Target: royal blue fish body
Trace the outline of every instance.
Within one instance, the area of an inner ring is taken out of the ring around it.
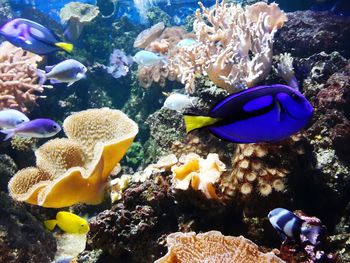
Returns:
[[[10,21],[6,23],[0,27],[0,34],[4,36],[9,42],[16,46],[24,49],[33,53],[41,55],[47,54],[61,49],[54,44],[61,41],[52,31],[45,27],[37,23],[30,20],[18,18]]]
[[[216,105],[211,111],[209,115],[211,117],[221,119],[218,123],[208,127],[211,132],[218,137],[230,141],[240,143],[248,143],[271,142],[278,141],[286,138],[301,130],[311,119],[313,112],[312,106],[300,92],[290,87],[283,85],[277,84],[269,86],[260,86],[248,89],[238,93],[230,95]]]

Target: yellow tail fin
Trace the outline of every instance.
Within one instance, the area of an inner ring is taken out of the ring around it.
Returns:
[[[70,53],[71,53],[74,47],[73,44],[69,43],[62,42],[59,42],[55,43],[55,45],[56,46],[63,49],[64,50]]]
[[[221,119],[209,117],[203,116],[198,116],[184,115],[184,119],[186,128],[186,133],[188,133],[192,131],[193,130],[207,126],[214,124],[220,120]]]
[[[48,230],[52,231],[55,227],[57,223],[57,220],[53,219],[51,220],[46,220],[44,221],[44,225]]]

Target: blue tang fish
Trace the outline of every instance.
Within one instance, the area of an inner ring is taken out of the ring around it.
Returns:
[[[9,42],[16,46],[28,51],[36,54],[41,55],[47,54],[56,51],[63,50],[70,53],[73,49],[73,45],[69,43],[62,42],[52,31],[45,27],[37,23],[26,19],[18,18],[9,21],[0,27],[0,34],[4,36]]]
[[[271,224],[278,233],[283,239],[287,239],[296,241],[300,242],[302,238],[302,240],[307,242],[313,245],[318,245],[323,241],[326,234],[326,228],[322,225],[314,225],[310,224],[296,215],[290,211],[286,209],[282,208],[276,208],[269,212],[268,217]]]
[[[5,134],[7,136],[2,140],[5,141],[16,135],[23,137],[44,138],[52,137],[62,130],[61,129],[61,128],[57,123],[50,119],[46,119],[42,118],[43,119],[37,119],[26,122],[24,122],[18,125],[14,128],[13,129],[1,130],[1,133]]]
[[[268,86],[260,86],[248,89],[228,96],[214,106],[207,116],[192,116],[185,113],[184,118],[187,133],[193,130],[208,126],[209,131],[219,138],[233,142],[240,143],[255,143],[279,141],[288,137],[302,129],[311,119],[313,112],[313,108],[306,98],[298,91],[288,86],[279,84]]]

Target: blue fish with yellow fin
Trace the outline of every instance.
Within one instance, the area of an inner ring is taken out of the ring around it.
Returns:
[[[207,116],[196,116],[185,114],[184,119],[187,133],[193,130],[205,127],[216,136],[224,140],[239,143],[251,143],[272,142],[281,140],[286,138],[301,130],[311,119],[313,112],[313,108],[307,99],[297,90],[285,85],[277,84],[266,86],[259,86],[242,91],[228,96],[214,106]]]
[[[9,42],[16,46],[33,53],[40,55],[44,55],[56,51],[63,50],[70,53],[73,49],[73,45],[69,43],[62,42],[57,35],[47,28],[42,25],[30,20],[19,18],[11,20],[0,27],[0,34],[4,36]]]

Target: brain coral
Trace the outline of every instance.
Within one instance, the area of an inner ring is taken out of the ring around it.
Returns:
[[[138,131],[137,124],[120,111],[107,108],[92,109],[76,113],[65,119],[63,126],[68,138],[50,140],[36,151],[37,167],[32,167],[21,170],[9,181],[9,193],[16,200],[47,207],[66,207],[77,203],[98,204],[103,200],[105,188],[107,184],[109,174],[122,158],[131,144]]]
[[[236,237],[223,235],[217,231],[211,231],[201,234],[195,234],[194,232],[184,233],[179,232],[170,234],[167,238],[168,252],[165,256],[155,261],[155,263],[197,263],[201,262],[212,263],[230,263],[234,262],[237,263],[272,263],[285,262],[270,252],[265,254],[259,251],[259,247],[251,241],[242,236]]]

